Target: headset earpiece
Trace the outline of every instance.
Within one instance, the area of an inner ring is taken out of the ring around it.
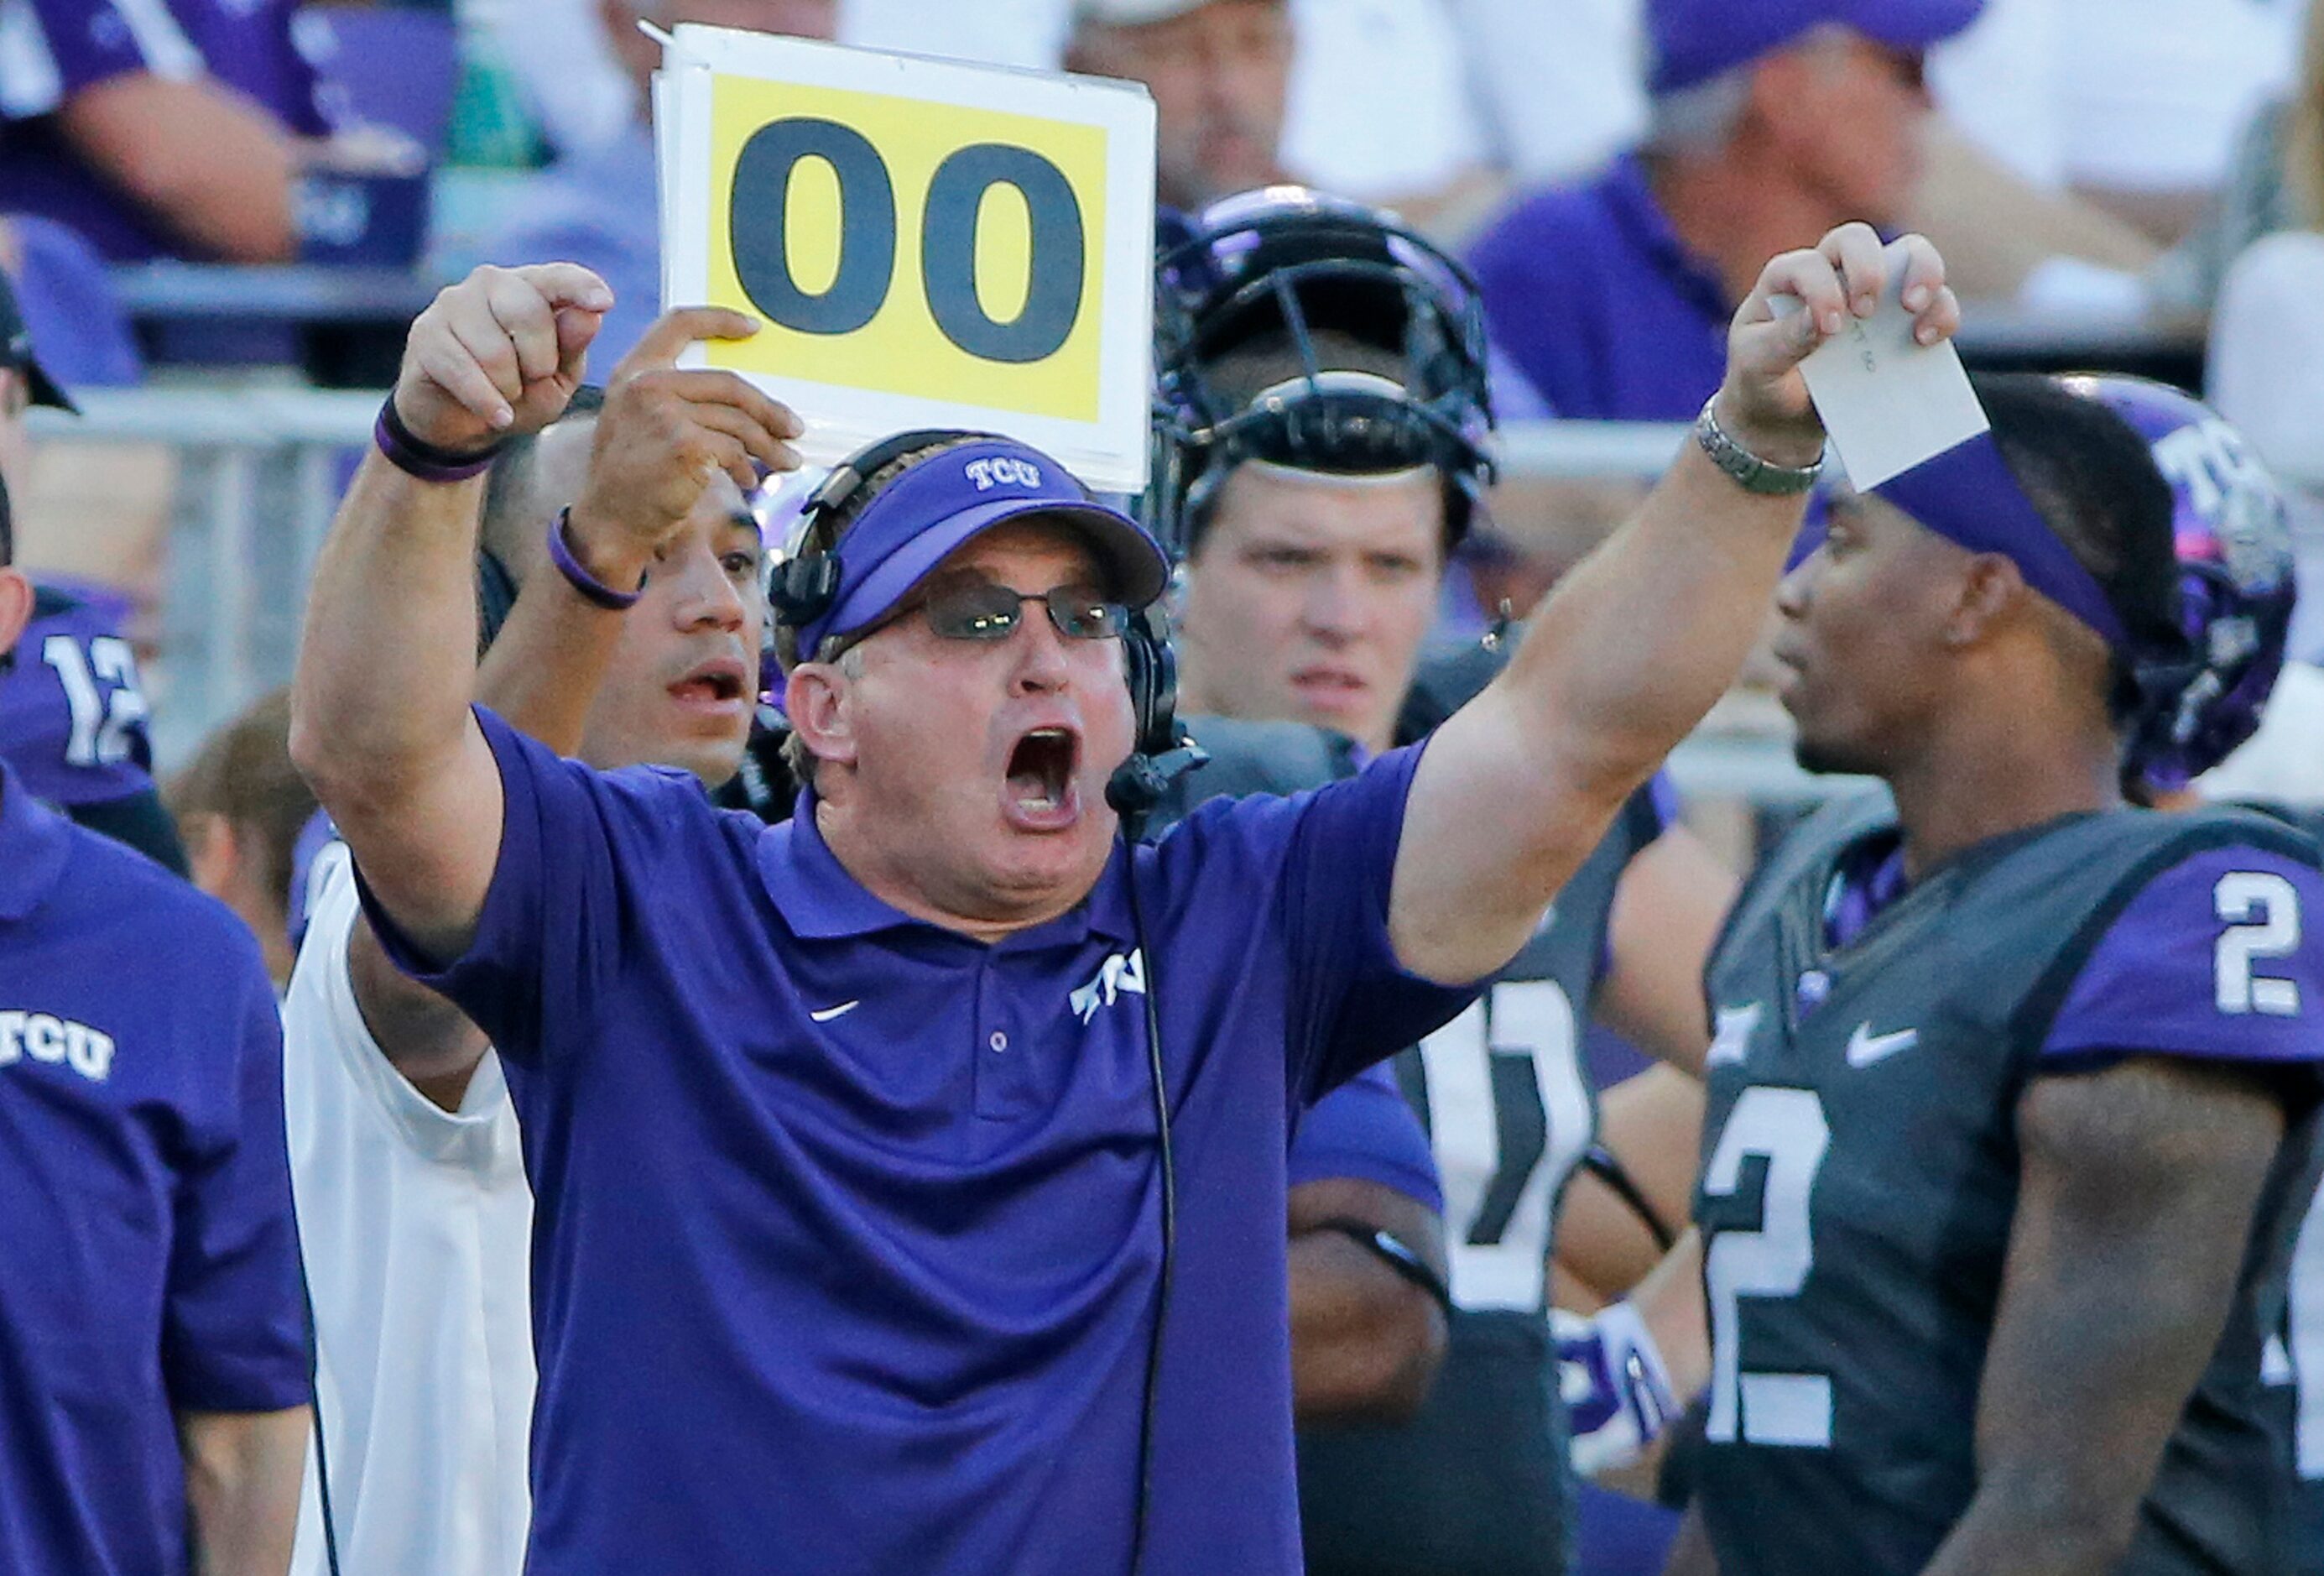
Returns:
[[[1126,834],[1134,841],[1178,778],[1207,763],[1208,757],[1185,734],[1176,719],[1177,671],[1176,652],[1169,644],[1164,615],[1157,606],[1137,611],[1122,637],[1125,680],[1130,692],[1135,731],[1133,753],[1108,782],[1106,800],[1122,820]]]
[[[829,611],[838,594],[842,563],[834,554],[816,552],[788,559],[777,567],[770,579],[770,602],[778,624],[795,629],[804,627]]]
[[[844,565],[829,543],[825,523],[845,509],[869,479],[902,457],[920,449],[994,435],[964,430],[920,429],[899,432],[862,448],[834,468],[819,487],[803,502],[783,560],[770,579],[770,604],[779,626],[798,629],[827,613],[839,594]]]

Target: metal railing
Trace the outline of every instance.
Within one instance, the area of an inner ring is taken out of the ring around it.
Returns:
[[[163,658],[154,725],[157,753],[165,767],[186,759],[208,731],[289,675],[305,589],[352,458],[368,442],[381,396],[377,393],[281,388],[209,390],[157,388],[85,393],[79,417],[45,410],[31,413],[35,437],[76,447],[115,442],[167,443],[183,459],[163,625]],[[1685,438],[1683,425],[1539,422],[1514,425],[1502,434],[1505,471],[1520,479],[1651,478],[1664,471]],[[1683,790],[1782,804],[1824,797],[1834,785],[1798,771],[1781,733],[1757,718],[1749,726],[1725,728],[1716,721],[1673,757],[1672,774]]]

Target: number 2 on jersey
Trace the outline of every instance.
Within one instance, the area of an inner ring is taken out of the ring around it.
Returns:
[[[1829,1145],[1830,1128],[1818,1096],[1806,1089],[1757,1086],[1747,1089],[1733,1106],[1701,1183],[1707,1197],[1729,1197],[1741,1191],[1746,1161],[1762,1159],[1761,1223],[1757,1230],[1720,1229],[1711,1240],[1704,1261],[1712,1335],[1712,1371],[1706,1435],[1713,1442],[1827,1448],[1831,1442],[1832,1401],[1830,1378],[1815,1374],[1746,1372],[1740,1367],[1741,1298],[1790,1297],[1799,1293],[1812,1267],[1810,1209],[1812,1186]]]
[[[2301,1011],[2299,987],[2295,981],[2254,974],[2255,960],[2290,957],[2300,946],[2301,929],[2298,890],[2282,875],[2246,871],[2224,874],[2214,889],[2216,917],[2230,922],[2215,943],[2216,1006],[2222,1014],[2294,1016]]]

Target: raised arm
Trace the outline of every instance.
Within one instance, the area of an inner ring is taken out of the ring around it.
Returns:
[[[375,894],[422,948],[448,958],[466,948],[491,878],[501,834],[502,798],[495,764],[470,714],[476,641],[473,562],[483,480],[423,481],[372,450],[364,458],[317,565],[294,684],[291,756],[358,857]],[[480,453],[503,433],[541,427],[561,412],[581,379],[586,349],[612,296],[596,276],[569,264],[515,270],[482,269],[440,294],[414,324],[392,400],[403,424],[417,438],[448,454]]]
[[[2172,1432],[2218,1343],[2252,1229],[2255,1207],[2285,1127],[2281,1102],[2255,1076],[2234,1069],[2150,1058],[2130,1060],[2098,1075],[2039,1078],[2018,1102],[2022,1187],[1998,1312],[1982,1381],[1977,1429],[1978,1486],[1969,1509],[1928,1568],[1928,1576],[2092,1576],[2116,1569],[2135,1534],[2137,1513]]]
[[[1803,510],[1802,499],[1748,494],[1691,442],[1633,520],[1568,576],[1539,611],[1506,672],[1440,729],[1414,777],[1392,890],[1389,929],[1400,960],[1414,973],[1449,983],[1479,978],[1505,963],[1526,940],[1543,908],[1599,840],[1623,802],[1730,684],[1757,636]],[[1923,343],[1950,335],[1960,317],[1935,251],[1916,236],[1886,250],[1869,227],[1854,224],[1829,235],[1818,249],[1784,255],[1770,263],[1730,328],[1728,375],[1715,403],[1720,424],[1735,441],[1769,463],[1804,467],[1821,451],[1822,432],[1797,366],[1853,314],[1870,316],[1896,268]],[[1798,301],[1805,310],[1783,316],[1778,301]]]
[[[584,598],[560,573],[540,572],[530,576],[500,635],[480,662],[474,681],[475,697],[515,728],[565,756],[578,753],[590,706],[617,639],[622,616]],[[346,966],[356,1004],[379,1050],[420,1092],[446,1109],[457,1109],[488,1042],[450,1001],[404,976],[389,960],[368,921],[358,914],[349,938]],[[675,438],[641,375],[667,370],[680,349],[697,339],[748,334],[752,325],[739,314],[714,309],[686,309],[665,315],[615,370],[608,384],[614,392],[598,425],[600,451],[593,456],[590,500],[575,502],[584,512],[626,509],[627,500],[609,492],[668,466]]]
[[[497,862],[503,803],[497,768],[469,709],[475,685],[473,562],[481,483],[420,481],[375,453],[366,457],[318,562],[294,691],[293,757],[347,839],[376,898],[422,950],[448,960],[466,948]],[[451,453],[478,452],[501,432],[541,427],[561,412],[581,378],[584,354],[612,295],[594,275],[571,264],[484,270],[440,295],[414,327],[393,400],[403,424],[422,441]],[[657,544],[678,528],[715,469],[754,486],[758,468],[790,468],[797,418],[729,373],[671,371],[664,366],[631,371],[609,392],[584,497],[574,507],[568,542],[577,561],[601,585],[637,586]],[[572,684],[594,690],[618,635],[619,617],[591,612],[566,646]]]

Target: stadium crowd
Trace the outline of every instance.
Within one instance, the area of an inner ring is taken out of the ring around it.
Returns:
[[[0,1572],[440,1576],[686,1571],[1576,1576],[2324,1571],[2324,9],[2273,0],[0,0]],[[1158,113],[1150,485],[1117,498],[1011,434],[913,431],[803,469],[804,411],[681,354],[759,331],[742,313],[663,301],[650,31],[690,22],[1139,83]],[[297,662],[157,759],[169,708],[198,703],[175,634],[206,585],[171,530],[189,460],[150,439],[67,437],[82,395],[316,386],[352,365],[380,405],[301,594]],[[1864,491],[1837,473],[1799,365],[1892,300],[1923,347],[1958,338],[1991,430]],[[1690,424],[1654,484],[1510,464],[1510,436],[1591,422]],[[1713,715],[1811,774],[1780,803],[1665,763]],[[414,291],[411,305],[309,313],[284,283],[318,281]],[[353,320],[381,341],[346,363],[316,351]]]

